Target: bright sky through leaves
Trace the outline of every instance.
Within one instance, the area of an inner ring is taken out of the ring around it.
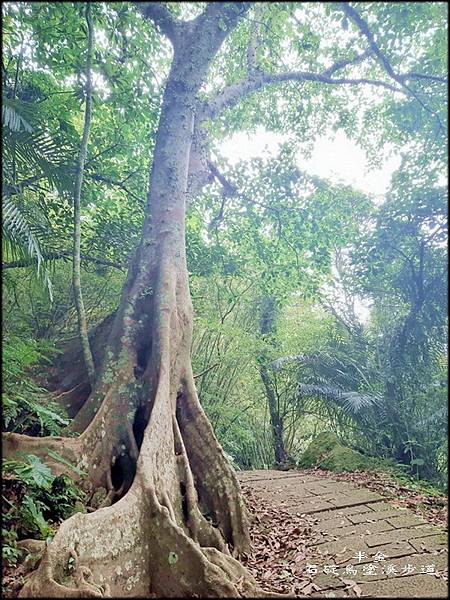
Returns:
[[[334,183],[341,182],[354,187],[373,196],[375,201],[381,201],[380,196],[385,194],[389,186],[392,173],[400,166],[400,156],[393,155],[384,159],[381,169],[369,169],[365,152],[346,136],[344,132],[340,131],[333,137],[325,136],[318,139],[314,146],[311,158],[307,159],[298,156],[298,164],[310,174],[319,176],[330,180]],[[249,134],[242,132],[234,134],[231,138],[225,139],[220,146],[220,152],[231,164],[235,164],[240,160],[246,160],[259,156],[275,156],[283,139],[283,135],[267,131],[260,127],[255,134]]]

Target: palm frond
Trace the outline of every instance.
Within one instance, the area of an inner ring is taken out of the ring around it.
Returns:
[[[370,395],[359,392],[353,391],[349,391],[347,392],[343,392],[340,399],[342,400],[344,408],[350,412],[356,413],[363,409],[374,405],[378,405],[380,399],[375,395]]]
[[[27,219],[20,206],[7,196],[2,196],[2,212],[3,216],[2,220],[3,242],[5,254],[10,255],[14,259],[18,259],[31,257],[37,259],[37,274],[41,276],[52,300],[52,286],[48,272],[44,265],[45,261],[43,254],[44,254],[38,235],[36,235],[36,229]]]
[[[4,93],[4,104],[2,108],[2,120],[4,128],[2,173],[4,183],[2,197],[3,216],[2,223],[4,253],[13,260],[33,259],[31,263],[36,265],[36,275],[42,279],[52,301],[52,287],[48,268],[51,263],[43,257],[52,256],[56,248],[48,248],[51,237],[51,227],[46,215],[45,206],[41,208],[40,199],[34,192],[36,184],[42,189],[55,190],[62,195],[71,190],[73,179],[65,161],[67,152],[46,130],[42,116],[36,110],[36,104],[29,103],[17,98],[11,99]]]
[[[297,397],[310,396],[317,397],[337,403],[340,406],[349,413],[354,414],[358,413],[362,410],[379,404],[379,397],[376,395],[370,395],[365,393],[354,391],[344,391],[338,386],[331,383],[316,383],[312,384],[304,383],[299,383],[297,389]]]
[[[62,193],[72,190],[73,182],[73,174],[71,177],[70,166],[73,161],[73,149],[68,145],[54,139],[39,120],[39,115],[36,115],[36,106],[18,99],[12,99],[4,98],[4,104],[2,108],[2,121],[4,129],[4,134],[2,147],[4,163],[14,166],[14,172],[22,172],[26,178],[30,174],[47,180],[51,187]],[[10,187],[16,183],[15,178],[6,179]]]
[[[17,110],[17,109],[11,100],[9,102],[4,98],[4,103],[2,107],[2,125],[7,128],[12,132],[19,132],[23,130],[29,133],[33,133],[33,128],[30,124]]]
[[[317,363],[322,358],[320,354],[299,354],[297,355],[291,355],[279,358],[271,362],[268,366],[274,370],[278,370],[290,363],[294,363],[293,362],[306,365],[311,365]]]

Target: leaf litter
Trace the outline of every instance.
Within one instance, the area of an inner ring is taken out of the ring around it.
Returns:
[[[324,555],[309,545],[321,539],[320,533],[312,529],[311,522],[305,515],[298,513],[292,513],[282,508],[271,506],[266,499],[259,496],[245,484],[241,484],[245,500],[252,517],[250,529],[250,534],[252,545],[252,554],[244,557],[243,562],[264,590],[273,592],[284,593],[300,597],[308,596],[313,592],[318,592],[322,590],[313,580],[314,576],[307,572],[307,564],[316,564],[320,573],[320,562]]]

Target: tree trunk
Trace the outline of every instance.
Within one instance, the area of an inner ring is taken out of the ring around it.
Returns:
[[[270,415],[276,466],[282,467],[287,465],[288,459],[284,443],[283,421],[281,417],[277,400],[267,366],[270,361],[267,352],[262,352],[258,358],[260,375],[265,389]],[[259,299],[260,317],[260,333],[268,344],[273,343],[273,337],[275,333],[276,307],[276,301],[274,297],[270,296],[264,296]]]
[[[228,20],[217,24],[205,21],[203,37],[198,30],[178,39],[164,97],[152,165],[147,208],[140,244],[130,267],[118,311],[115,316],[95,387],[76,415],[73,428],[83,433],[77,438],[31,438],[11,433],[3,438],[6,456],[20,449],[45,457],[49,447],[90,474],[85,484],[91,490],[107,488],[109,505],[89,514],[77,514],[64,522],[45,552],[40,566],[31,576],[20,593],[22,597],[69,597],[112,596],[116,597],[187,596],[234,597],[261,593],[252,577],[230,553],[236,555],[249,550],[247,514],[235,476],[200,405],[195,388],[189,354],[192,332],[192,307],[188,285],[185,250],[185,206],[189,159],[196,95],[210,63],[228,31],[236,24],[241,3],[223,3],[220,9],[229,12]],[[47,459],[58,473],[65,466]]]
[[[80,204],[84,170],[87,152],[91,118],[91,71],[93,47],[93,27],[90,3],[87,3],[85,8],[88,33],[88,44],[86,66],[86,92],[84,125],[77,166],[74,194],[74,222],[73,245],[73,290],[78,319],[78,329],[85,363],[88,374],[90,384],[93,385],[95,380],[95,368],[89,343],[87,323],[81,287],[81,260],[80,256],[81,234],[81,211]]]
[[[288,462],[287,454],[285,449],[283,433],[284,434],[283,422],[280,415],[276,397],[272,387],[269,374],[265,366],[261,365],[259,370],[261,378],[265,388],[268,404],[271,423],[272,433],[274,448],[276,466],[285,466]]]

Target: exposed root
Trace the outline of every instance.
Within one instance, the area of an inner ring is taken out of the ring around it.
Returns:
[[[139,477],[129,493],[115,505],[88,515],[76,514],[63,524],[51,544],[47,546],[39,569],[33,573],[21,592],[20,597],[98,597],[105,596],[122,597],[151,596],[178,597],[183,596],[237,597],[241,595],[255,595],[258,589],[254,580],[237,561],[213,548],[202,548],[189,537],[168,515],[168,510],[160,504],[153,489],[144,488]]]
[[[111,489],[108,493],[104,500],[99,504],[98,508],[104,508],[110,506],[111,506],[112,503],[114,498],[116,497],[117,493],[115,489]]]
[[[260,595],[255,580],[230,553],[229,547],[236,556],[249,548],[246,508],[241,500],[238,482],[217,441],[197,398],[189,358],[189,314],[178,307],[176,295],[183,292],[183,286],[164,262],[158,267],[171,276],[161,277],[160,293],[154,293],[154,329],[152,333],[152,350],[143,376],[137,381],[134,377],[134,351],[124,348],[122,354],[124,362],[109,386],[96,387],[103,390],[103,399],[92,422],[77,439],[67,438],[51,439],[57,452],[64,448],[78,467],[88,471],[93,489],[104,488],[106,496],[95,512],[74,515],[62,524],[50,545],[46,546],[41,564],[28,580],[21,593],[22,597],[149,597],[153,595],[168,597],[238,597],[244,595]],[[78,423],[83,422],[95,405],[89,401],[78,415]],[[28,439],[27,444],[42,446],[42,440]],[[135,430],[138,423],[144,431]]]
[[[177,522],[173,508],[169,497],[167,492],[165,490],[162,495],[162,503],[161,501],[162,506],[166,508],[173,523]]]
[[[188,596],[233,597],[258,594],[256,582],[229,553],[220,533],[201,513],[192,470],[199,476],[207,474],[198,468],[196,450],[189,452],[185,435],[199,435],[201,424],[189,429],[193,425],[183,421],[187,414],[180,413],[181,425],[174,414],[175,403],[168,402],[169,390],[166,377],[160,377],[151,417],[145,432],[137,463],[137,471],[130,489],[115,504],[105,507],[127,489],[126,473],[120,490],[115,490],[110,464],[104,473],[108,494],[100,508],[95,513],[75,515],[63,523],[51,544],[46,547],[41,564],[23,588],[21,597],[96,597],[112,595],[116,597],[157,596],[173,597]],[[233,526],[244,522],[237,505],[225,506],[226,498],[220,504],[216,500],[211,509],[215,519],[229,535],[228,542],[238,540],[239,530],[233,531]],[[215,439],[207,436],[208,451],[215,454],[207,460],[212,462],[225,460]],[[238,497],[238,488],[232,488],[236,481],[233,475],[230,482],[220,482],[218,494],[226,488],[228,500]],[[209,475],[225,477],[230,469],[226,463]],[[208,481],[209,497],[203,492],[204,501],[214,496]],[[195,421],[201,413],[192,411],[189,418]],[[235,515],[227,520],[226,508]]]
[[[218,529],[213,527],[202,514],[198,505],[198,499],[190,466],[185,448],[176,418],[174,415],[173,423],[175,447],[175,451],[179,468],[178,475],[182,497],[182,504],[185,503],[183,512],[188,529],[193,540],[198,542],[201,546],[211,546],[229,555],[229,550]]]
[[[139,449],[137,444],[132,425],[130,421],[127,421],[126,428],[128,436],[130,446],[129,449],[131,458],[136,462],[138,458],[139,453]]]
[[[241,498],[239,484],[214,434],[211,426],[199,402],[193,380],[191,369],[185,380],[185,392],[179,399],[177,403],[177,412],[181,433],[185,442],[189,464],[192,470],[199,498],[200,505],[211,510],[216,519],[223,536],[233,549],[233,555],[237,556],[250,550],[250,545],[248,531],[248,515],[247,510]]]
[[[59,389],[52,393],[52,399],[53,401],[62,399],[64,397],[76,391],[80,386],[84,385],[84,382],[80,382],[72,388],[68,390],[62,391],[59,390]]]
[[[66,474],[76,479],[79,475],[67,465],[48,454],[49,450],[61,456],[65,460],[75,466],[79,462],[80,452],[80,447],[79,440],[74,438],[54,437],[32,437],[25,435],[7,432],[2,434],[2,452],[4,458],[13,458],[19,453],[32,454],[36,455],[52,468],[52,471],[57,475]]]

